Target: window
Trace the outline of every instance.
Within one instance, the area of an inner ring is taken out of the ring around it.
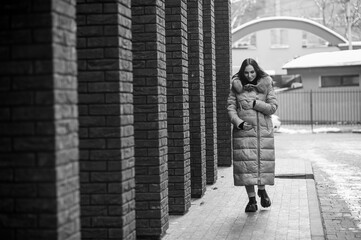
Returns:
[[[359,76],[357,75],[348,75],[344,76],[321,76],[321,87],[330,87],[355,86],[359,86]]]
[[[310,33],[303,31],[302,34],[302,47],[305,48],[313,48],[328,47],[329,43],[323,39],[311,33]]]
[[[233,48],[250,49],[256,49],[257,45],[256,44],[256,33],[252,33],[254,34],[250,34],[235,42],[232,46]]]
[[[271,36],[271,48],[287,48],[289,47],[288,40],[288,33],[287,29],[272,29],[270,30]]]

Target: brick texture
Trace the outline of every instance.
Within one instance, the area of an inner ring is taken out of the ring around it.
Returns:
[[[187,46],[188,42],[187,27],[187,0],[170,0],[166,2],[166,24],[167,74],[167,105],[168,127],[168,154],[169,196],[169,214],[183,214],[187,212],[190,207],[191,203],[190,144],[189,119],[189,110],[188,71],[188,50]]]
[[[134,119],[135,139],[136,201],[136,216],[137,238],[153,238],[157,239],[164,235],[169,225],[168,194],[168,167],[167,163],[168,159],[167,126],[167,93],[166,70],[165,7],[165,1],[159,0],[155,1],[133,0],[132,5],[133,64],[134,82]]]
[[[82,239],[135,239],[135,169],[134,146],[133,89],[131,27],[131,10],[130,1],[85,1],[79,0],[77,6],[79,78],[80,165],[81,177],[81,215]]]
[[[1,18],[2,39],[0,45],[1,52],[0,62],[0,91],[1,117],[0,124],[2,131],[0,153],[1,164],[0,173],[0,214],[1,238],[6,239],[48,239],[61,240],[80,239],[78,159],[78,120],[76,79],[77,71],[76,54],[75,1],[44,1],[40,4],[36,4],[32,1],[15,1],[3,3],[0,8]]]
[[[215,40],[215,23],[214,4],[214,0],[203,0],[203,15],[204,49],[204,74],[205,96],[205,115],[206,137],[206,179],[207,184],[212,184],[216,182],[217,178],[218,153],[217,142],[217,117],[216,84],[216,63]]]
[[[213,184],[217,178],[217,165],[231,165],[231,129],[225,106],[228,94],[231,69],[229,16],[230,18],[230,1],[200,0],[140,0],[104,1],[84,0],[32,1],[4,1],[0,7],[0,24],[2,36],[0,43],[0,129],[0,232],[3,239],[58,240],[95,239],[161,239],[169,226],[169,214],[185,214],[191,206],[191,197],[202,197],[206,190],[206,183]]]
[[[206,157],[205,118],[204,73],[203,41],[203,8],[201,0],[188,0],[188,32],[189,72],[189,92],[190,100],[189,98],[190,110],[190,135],[191,157],[191,193],[192,197],[202,197],[206,190]]]
[[[217,92],[216,90],[217,98],[217,142],[219,151],[218,156],[218,165],[223,166],[229,166],[232,164],[231,139],[232,135],[231,130],[231,126],[226,107],[230,87],[231,69],[231,41],[230,18],[231,11],[230,8],[230,0],[220,0],[215,2],[215,23],[216,45],[216,76]]]

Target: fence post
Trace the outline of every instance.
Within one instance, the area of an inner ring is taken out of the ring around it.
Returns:
[[[312,90],[310,90],[310,114],[311,128],[311,132],[314,133],[313,128],[313,101],[312,94]]]

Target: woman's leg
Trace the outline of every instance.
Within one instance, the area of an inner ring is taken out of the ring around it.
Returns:
[[[258,207],[257,208],[257,203],[255,195],[255,188],[252,184],[252,186],[245,186],[247,192],[248,198],[249,196],[249,201],[245,209],[245,212],[253,212],[257,211]]]
[[[261,198],[261,203],[262,207],[266,207],[264,208],[271,206],[271,201],[265,189],[265,185],[258,185],[258,191],[257,195]]]
[[[250,198],[251,197],[255,197],[256,196],[255,193],[255,189],[254,185],[250,185],[252,186],[245,186],[247,193],[248,197]]]

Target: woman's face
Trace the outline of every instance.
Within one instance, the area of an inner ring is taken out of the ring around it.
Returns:
[[[244,71],[244,75],[249,82],[252,82],[256,77],[256,73],[254,67],[251,65],[247,65]]]

